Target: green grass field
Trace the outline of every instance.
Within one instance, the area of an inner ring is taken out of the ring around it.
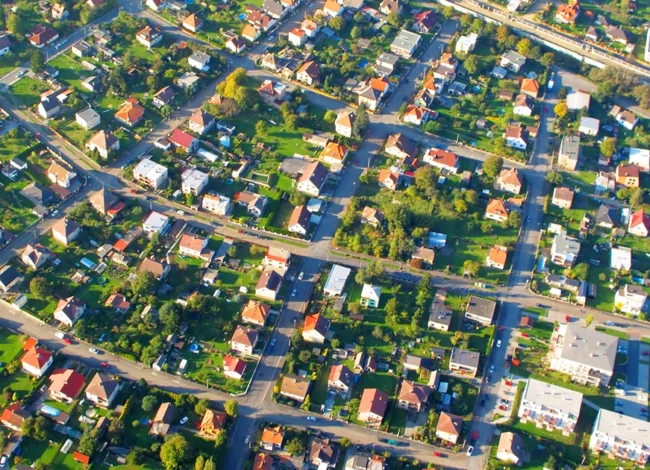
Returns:
[[[43,83],[35,79],[25,76],[15,83],[10,87],[11,93],[23,104],[28,107],[32,107],[40,102],[40,94],[48,90],[48,87]]]

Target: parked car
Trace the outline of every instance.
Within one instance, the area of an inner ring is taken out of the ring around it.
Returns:
[[[189,419],[190,418],[186,416],[182,418],[179,423],[181,424],[179,425],[184,425]]]
[[[474,449],[473,446],[470,445],[467,450],[466,453],[467,456],[471,456],[472,454]]]
[[[502,343],[501,340],[497,340],[496,347],[499,348],[500,348]]]
[[[109,369],[110,367],[110,365],[108,363],[104,362],[103,361],[100,365],[101,367],[105,369]]]
[[[62,332],[57,331],[58,332],[55,332],[54,336],[60,339],[64,339],[65,338],[65,334]]]
[[[98,349],[94,348],[89,348],[89,352],[91,352],[93,354],[98,354],[100,353]]]

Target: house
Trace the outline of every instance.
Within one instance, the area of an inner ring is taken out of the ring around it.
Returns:
[[[601,204],[596,214],[596,224],[597,226],[610,229],[618,225],[620,220],[620,211],[617,207],[609,206],[605,204]]]
[[[304,236],[308,233],[310,224],[311,214],[305,205],[301,205],[294,208],[290,217],[287,228],[289,232],[299,234]]]
[[[599,131],[600,121],[595,118],[585,116],[580,119],[579,129],[578,129],[580,133],[591,136],[596,136]]]
[[[165,184],[168,178],[168,171],[166,167],[156,163],[149,159],[145,158],[139,162],[133,170],[133,178],[137,181],[154,189],[154,190],[159,189]]]
[[[378,182],[379,186],[383,187],[392,191],[396,190],[398,186],[400,178],[400,174],[396,172],[389,169],[381,169],[378,175]]]
[[[168,228],[169,224],[169,217],[156,211],[152,211],[147,217],[143,223],[143,228],[144,232],[148,235],[155,233],[161,234]]]
[[[85,311],[86,307],[85,303],[80,299],[73,296],[71,296],[64,299],[60,299],[53,314],[54,319],[70,327],[82,316]]]
[[[473,51],[476,45],[478,39],[478,35],[473,32],[466,36],[461,35],[458,39],[456,43],[455,49],[456,53],[463,54],[468,54]]]
[[[585,385],[596,386],[607,386],[610,382],[613,372],[618,343],[618,338],[575,324],[562,323],[551,338],[550,359],[550,369],[570,375],[572,381]]]
[[[90,44],[84,40],[81,40],[74,44],[71,48],[72,53],[77,57],[82,58],[90,54],[92,48]]]
[[[238,325],[232,336],[230,343],[230,349],[234,351],[242,353],[246,355],[252,355],[259,338],[259,334],[256,330]]]
[[[48,389],[49,393],[49,398],[69,404],[73,402],[78,396],[80,394],[85,382],[85,376],[70,369],[60,369],[55,369],[49,377],[50,385]]]
[[[559,207],[563,209],[570,209],[572,205],[574,197],[574,191],[566,187],[558,187],[554,189],[552,200],[552,204]]]
[[[508,250],[506,247],[497,245],[492,246],[486,259],[486,263],[487,267],[499,269],[504,271],[507,261],[508,254]]]
[[[468,305],[467,305],[464,318],[467,321],[478,323],[488,326],[493,322],[494,315],[496,311],[496,302],[491,300],[471,295],[469,299]]]
[[[404,380],[401,385],[397,400],[397,406],[406,410],[411,410],[419,413],[426,405],[433,390],[429,387],[412,381]]]
[[[338,364],[331,367],[328,379],[328,385],[327,387],[328,391],[332,391],[341,395],[347,398],[353,383],[353,373],[345,364]]]
[[[632,250],[627,247],[620,246],[618,247],[612,247],[610,254],[610,268],[619,271],[630,271],[632,266]]]
[[[138,269],[138,272],[148,272],[152,274],[155,279],[160,280],[164,279],[170,271],[171,267],[166,261],[160,262],[155,260],[151,258],[145,258],[141,263]]]
[[[152,102],[155,107],[159,109],[165,106],[170,104],[173,100],[175,96],[173,89],[169,86],[165,86],[155,93],[153,96]]]
[[[312,440],[308,450],[308,454],[306,458],[311,464],[313,468],[324,470],[335,467],[338,460],[340,451],[339,447],[328,438],[314,437]]]
[[[199,429],[200,435],[210,437],[215,437],[225,428],[227,421],[227,414],[223,412],[217,411],[210,409],[206,409],[199,425]]]
[[[359,406],[357,420],[365,424],[370,427],[378,427],[380,426],[385,415],[389,399],[388,394],[380,390],[367,388],[363,392]]]
[[[264,327],[272,306],[250,299],[241,312],[241,317],[242,321],[248,323]]]
[[[580,251],[580,242],[574,238],[568,237],[565,230],[561,230],[554,238],[551,250],[551,261],[556,264],[561,266],[570,267],[574,265]]]
[[[157,12],[162,10],[168,6],[166,0],[146,0],[146,6],[153,10]]]
[[[462,430],[463,418],[446,412],[441,412],[439,416],[438,423],[436,429],[436,437],[441,440],[455,444],[457,444]]]
[[[53,19],[58,20],[64,20],[68,18],[69,16],[69,12],[64,4],[57,3],[53,3],[51,9],[51,15]]]
[[[101,81],[98,76],[91,76],[82,80],[81,84],[83,88],[84,88],[92,93],[98,92],[101,88]]]
[[[6,407],[0,416],[0,424],[14,431],[21,432],[24,421],[30,417],[30,413],[23,409],[20,402],[15,402]],[[18,469],[18,465],[13,467]]]
[[[245,372],[247,366],[246,362],[234,356],[227,355],[223,361],[223,372],[225,377],[235,380],[241,380]]]
[[[111,377],[100,372],[96,372],[85,391],[85,397],[91,402],[98,406],[105,408],[110,408],[120,389],[118,382]]]
[[[577,166],[580,156],[580,137],[577,135],[570,135],[562,138],[561,144],[559,149],[558,158],[558,166],[574,172]]]
[[[333,165],[339,165],[343,163],[348,154],[348,148],[342,145],[332,141],[327,143],[320,154],[319,159],[328,164]]]
[[[650,171],[650,150],[630,147],[628,150],[628,164],[633,164],[638,166],[641,171],[648,172]]]
[[[628,232],[636,236],[643,237],[647,237],[650,232],[650,216],[645,213],[644,209],[640,209],[633,213],[630,220],[628,228]]]
[[[320,162],[316,161],[308,165],[298,180],[298,183],[296,189],[300,192],[314,197],[318,197],[328,178],[329,174],[327,168],[323,166]]]
[[[209,175],[196,169],[188,169],[182,173],[181,178],[182,181],[181,186],[181,190],[183,194],[191,194],[195,196],[199,196],[208,184],[209,180]]]
[[[281,449],[283,444],[285,433],[284,429],[279,426],[275,427],[266,426],[262,432],[260,443],[261,447],[268,451],[275,451]]]
[[[198,148],[199,144],[199,140],[192,135],[178,128],[177,127],[168,138],[168,139],[175,148],[181,149],[188,153],[195,152]]]
[[[588,110],[590,105],[590,95],[588,92],[581,90],[575,90],[577,91],[572,91],[567,95],[566,102],[567,108],[571,111],[578,111],[584,109]]]
[[[281,270],[285,270],[289,268],[290,264],[291,257],[291,253],[284,249],[283,248],[269,247],[265,256],[262,262],[263,266],[271,266]]]
[[[514,106],[513,113],[517,115],[529,117],[533,115],[534,99],[526,93],[521,93],[516,96],[513,106]]]
[[[361,217],[361,223],[371,225],[369,226],[377,227],[383,224],[384,216],[382,212],[378,209],[372,208],[368,206],[365,206],[362,212]]]
[[[616,181],[617,183],[629,188],[638,188],[640,185],[640,169],[637,165],[631,164],[622,164],[616,167]]]
[[[589,26],[585,34],[585,40],[593,42],[598,42],[599,40],[599,34],[597,29],[592,25],[590,26]]]
[[[389,76],[394,72],[396,66],[399,61],[399,56],[388,52],[382,52],[377,58],[375,63],[374,70],[377,74],[384,77]]]
[[[372,111],[376,111],[378,108],[382,98],[383,94],[381,91],[376,89],[369,85],[362,85],[357,91],[358,105],[363,105],[367,108]]]
[[[314,38],[319,31],[320,27],[317,22],[305,18],[301,24],[300,28],[303,30],[308,38]]]
[[[390,47],[391,52],[407,59],[410,59],[415,51],[418,47],[421,41],[421,35],[402,29],[395,38]],[[383,0],[385,1],[397,3],[395,0]]]
[[[523,78],[521,84],[520,92],[532,98],[537,98],[538,94],[539,94],[540,86],[539,82],[535,79]],[[515,105],[516,107],[516,102]]]
[[[533,379],[529,379],[524,389],[517,414],[522,423],[532,422],[541,428],[551,431],[560,430],[564,436],[568,436],[574,432],[582,406],[583,394],[579,392],[552,384]]]
[[[74,179],[77,175],[76,173],[64,167],[58,163],[53,161],[47,170],[46,175],[50,181],[64,188],[68,188],[71,186]]]
[[[268,202],[267,196],[262,196],[258,194],[247,191],[243,191],[235,194],[235,202],[247,209],[247,213],[256,217],[261,217]]]
[[[216,122],[215,117],[211,114],[206,112],[199,108],[190,118],[188,121],[188,126],[190,130],[199,134],[202,135],[213,127]]]
[[[307,42],[308,38],[305,31],[297,27],[294,27],[289,31],[288,36],[288,42],[294,46],[299,48],[303,46]]]
[[[645,418],[640,419],[604,409],[599,409],[590,438],[589,447],[593,453],[605,455],[610,459],[616,461],[628,460],[635,463],[639,466],[645,466],[648,462],[650,455],[648,451],[650,447],[650,431]]]
[[[178,245],[180,254],[196,258],[203,258],[206,254],[206,249],[208,242],[208,238],[195,234],[184,233],[181,237]]]
[[[282,283],[282,276],[272,269],[270,269],[263,272],[256,286],[255,296],[269,300],[276,300],[279,291]]]
[[[41,49],[55,41],[59,38],[59,33],[55,30],[49,27],[42,24],[38,24],[38,25],[34,27],[28,35],[28,39],[31,45],[39,49]]]
[[[475,377],[478,371],[480,357],[480,353],[461,349],[454,347],[451,352],[449,368],[453,371],[457,371],[462,374],[472,376],[470,377]]]
[[[360,301],[361,306],[369,308],[378,308],[382,291],[381,286],[374,286],[371,284],[364,284],[362,289]]]
[[[614,309],[617,311],[633,315],[639,315],[644,308],[647,299],[647,295],[641,286],[627,284],[621,287],[616,291]]]
[[[33,244],[28,244],[21,253],[21,261],[27,266],[35,270],[36,270],[42,266],[48,261],[54,257],[53,253],[50,250],[39,243]]]
[[[15,286],[20,284],[25,278],[18,272],[14,266],[8,264],[0,269],[0,290],[5,293],[12,289]]]
[[[125,295],[118,293],[112,293],[107,299],[104,304],[105,307],[109,307],[119,313],[123,314],[127,312],[130,308],[131,304],[127,301]]]
[[[571,3],[563,4],[558,7],[556,11],[555,18],[555,22],[562,24],[575,24],[575,22],[580,13],[580,4],[578,0],[573,0]]]
[[[137,99],[131,97],[124,102],[114,116],[120,122],[130,127],[136,126],[144,117],[145,109],[139,102]]]
[[[331,269],[326,282],[323,292],[325,296],[332,297],[337,297],[342,295],[346,283],[351,273],[351,269],[346,267],[335,264]]]
[[[623,29],[613,25],[609,25],[606,29],[605,33],[607,37],[610,41],[622,44],[626,46],[629,44],[629,40],[628,33]]]
[[[526,129],[521,123],[517,122],[518,123],[511,123],[508,127],[505,134],[506,141],[506,145],[510,147],[522,150],[527,150],[529,132]]]
[[[252,43],[256,41],[261,35],[261,30],[255,26],[250,24],[246,24],[242,30],[241,34],[242,38]]]
[[[273,458],[271,454],[261,453],[255,454],[252,470],[272,470]]]
[[[529,460],[529,455],[526,450],[523,438],[517,434],[510,432],[502,432],[499,438],[499,442],[497,448],[496,459],[500,461],[506,462],[511,464],[518,465]]]
[[[217,215],[224,216],[229,214],[232,208],[231,200],[227,197],[219,194],[213,194],[209,193],[204,196],[202,200],[201,207],[207,211]]]
[[[148,48],[152,47],[159,43],[163,38],[162,29],[159,27],[155,27],[147,26],[136,34],[136,38],[139,43]]]
[[[302,332],[302,336],[304,341],[311,343],[324,344],[326,339],[330,324],[330,321],[320,314],[313,314],[305,317],[305,320]]]
[[[616,121],[622,126],[628,130],[632,131],[638,122],[638,118],[634,114],[628,110],[619,110],[615,115]]]
[[[110,153],[118,151],[120,148],[120,140],[110,131],[100,130],[92,136],[90,140],[86,143],[86,147],[92,152],[97,152],[102,158],[107,159]]]
[[[520,194],[522,189],[523,183],[523,175],[515,168],[511,168],[509,169],[502,169],[494,184],[494,188],[498,190],[503,191],[509,192],[515,194]]]
[[[266,32],[270,29],[276,24],[276,20],[272,18],[268,15],[261,11],[256,8],[252,8],[247,6],[248,12],[248,16],[246,17],[246,21],[257,30]],[[257,34],[260,35],[259,31]]]
[[[408,104],[403,115],[403,122],[410,123],[419,126],[423,123],[429,120],[430,116],[430,111],[426,108],[420,107],[412,104]]]
[[[315,61],[308,61],[303,64],[298,70],[296,74],[296,79],[300,82],[304,83],[310,86],[315,85],[318,81],[320,73],[320,68]]]
[[[63,218],[57,221],[52,227],[52,236],[55,240],[64,245],[67,246],[78,237],[81,232],[81,228],[73,219]]]
[[[263,0],[262,9],[270,16],[276,19],[280,19],[286,15],[287,11],[279,1],[275,0]]]
[[[203,25],[203,20],[194,14],[191,14],[185,18],[182,23],[182,27],[191,32],[195,33],[201,29]]]
[[[154,435],[165,436],[167,435],[173,423],[176,410],[175,406],[171,402],[166,402],[161,404],[156,413],[151,423],[150,433]]]
[[[323,12],[329,17],[335,17],[342,13],[344,9],[342,5],[333,0],[326,0],[323,7]]]
[[[346,111],[342,111],[338,113],[335,123],[335,129],[337,133],[346,137],[351,138],[353,134],[355,116],[353,113]]]
[[[85,4],[92,9],[96,9],[101,7],[106,1],[107,0],[86,0]]]
[[[448,151],[435,148],[428,149],[423,158],[424,162],[440,170],[450,174],[457,174],[459,159],[457,155]]]
[[[258,91],[263,100],[269,104],[277,107],[280,102],[284,101],[286,92],[288,87],[280,82],[275,82],[275,83],[271,80],[265,80],[262,84],[258,89]]]
[[[501,199],[491,199],[488,204],[485,213],[485,218],[490,220],[494,220],[498,222],[504,222],[508,220],[509,211],[507,209],[504,203]]]
[[[192,91],[198,86],[199,78],[195,72],[184,72],[179,78],[175,80],[175,84],[180,88],[184,90],[188,90]]]
[[[438,20],[435,12],[431,10],[425,10],[415,15],[414,18],[413,29],[420,33],[431,33]],[[397,1],[395,3],[399,4]]]
[[[516,52],[511,50],[504,54],[502,56],[500,60],[500,66],[505,68],[516,73],[518,73],[523,66],[525,65],[526,59],[523,55],[521,55]]]
[[[449,331],[453,312],[451,308],[445,304],[447,293],[445,289],[441,288],[437,290],[429,310],[429,317],[427,326],[429,329],[433,329],[441,331]]]
[[[54,353],[38,346],[35,344],[30,348],[28,349],[20,360],[22,368],[26,373],[38,378],[42,377],[53,363]]]
[[[209,69],[208,65],[210,62],[211,56],[208,54],[198,50],[195,50],[188,58],[188,63],[191,67],[200,71],[205,71]]]
[[[417,158],[418,149],[416,144],[402,133],[388,135],[384,148],[384,152],[401,160]]]
[[[299,377],[294,375],[286,374],[285,375],[282,380],[280,391],[280,395],[287,397],[300,403],[303,403],[308,393],[311,381],[305,377]]]
[[[75,120],[80,126],[86,130],[90,130],[99,125],[101,120],[99,114],[90,107],[84,110],[80,111],[75,114]]]

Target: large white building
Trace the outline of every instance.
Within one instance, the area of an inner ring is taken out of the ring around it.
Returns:
[[[518,416],[523,423],[530,421],[538,427],[551,431],[559,430],[565,435],[573,434],[579,416],[583,397],[582,393],[533,379],[529,379],[524,391],[518,412]]]
[[[225,196],[218,194],[213,194],[209,193],[204,196],[202,202],[202,208],[211,213],[222,216],[228,215],[231,211],[232,208],[231,199]]]
[[[144,159],[133,169],[133,175],[134,179],[155,189],[161,188],[167,180],[168,176],[168,172],[167,168],[154,162],[149,159]]]
[[[334,265],[331,269],[324,288],[324,294],[331,297],[342,295],[344,287],[351,272],[351,269],[338,265]]]
[[[182,183],[182,192],[185,194],[192,194],[195,196],[199,196],[207,185],[209,181],[209,175],[198,170],[194,169],[188,169],[181,175]]]
[[[645,466],[648,462],[650,455],[650,425],[647,421],[627,416],[604,409],[600,409],[594,425],[589,444],[589,448],[594,452],[601,452],[606,454],[612,459],[616,458],[635,462],[641,466]]]
[[[551,339],[550,364],[550,369],[569,374],[572,380],[581,384],[596,386],[607,386],[611,379],[613,372],[618,343],[618,338],[583,327],[576,325],[562,324],[553,334]]]
[[[627,284],[616,290],[614,308],[617,311],[634,315],[639,315],[642,311],[647,299],[647,295],[641,286]]]

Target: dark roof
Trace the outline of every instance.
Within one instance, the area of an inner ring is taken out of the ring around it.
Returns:
[[[21,190],[21,194],[29,199],[33,202],[46,206],[50,204],[54,200],[55,196],[54,192],[37,182],[32,183]]]
[[[596,215],[596,224],[607,224],[616,225],[620,219],[620,212],[618,208],[602,204],[599,208]]]
[[[0,284],[6,286],[10,284],[20,277],[19,273],[13,265],[6,265],[0,272]]]

